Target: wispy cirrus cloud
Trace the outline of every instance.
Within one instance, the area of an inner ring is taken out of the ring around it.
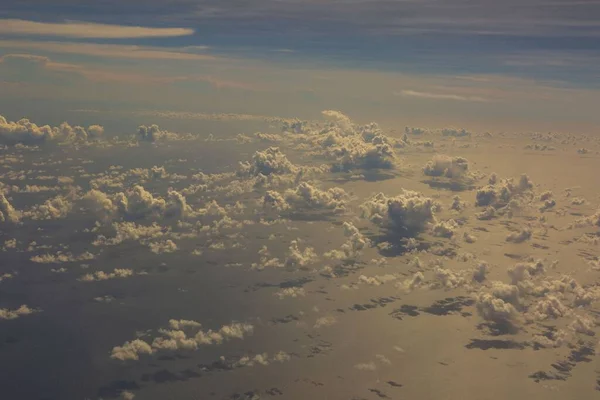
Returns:
[[[84,43],[70,42],[52,42],[20,40],[0,40],[0,48],[17,49],[20,51],[27,50],[36,50],[50,53],[73,54],[97,57],[108,58],[145,59],[178,60],[199,60],[206,61],[219,59],[219,58],[208,54],[200,54],[197,52],[186,52],[184,48],[161,48],[145,46],[131,45],[107,44]]]
[[[0,19],[0,35],[19,35],[53,37],[85,38],[106,39],[135,38],[170,37],[175,37],[191,35],[195,32],[193,29],[185,28],[164,28],[103,24],[86,22],[70,21],[59,23],[38,22],[19,19]]]
[[[179,82],[203,82],[208,84],[217,89],[232,89],[258,91],[268,89],[262,85],[210,75],[157,75],[146,72],[133,72],[112,68],[101,68],[89,65],[59,62],[53,61],[50,57],[21,53],[15,53],[13,54],[6,54],[0,57],[0,64],[19,63],[20,66],[24,63],[36,66],[45,70],[56,72],[70,73],[78,75],[90,81],[99,82],[118,82],[130,84],[169,84]]]
[[[398,92],[394,92],[395,95],[405,97],[413,97],[426,99],[441,100],[465,101],[470,102],[486,102],[491,100],[478,96],[467,96],[455,94],[426,92],[410,90],[402,90]]]

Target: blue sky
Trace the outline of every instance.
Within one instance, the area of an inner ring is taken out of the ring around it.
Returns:
[[[308,0],[216,1],[194,0],[163,1],[151,0],[108,1],[42,0],[5,0],[0,7],[0,73],[3,91],[25,106],[28,98],[42,98],[109,108],[117,102],[130,107],[209,112],[240,112],[308,117],[318,114],[319,107],[340,109],[359,118],[382,119],[386,122],[429,125],[460,124],[488,130],[512,129],[589,131],[600,122],[593,106],[599,100],[600,22],[600,1],[558,0],[493,1],[489,0],[344,0],[336,1]]]

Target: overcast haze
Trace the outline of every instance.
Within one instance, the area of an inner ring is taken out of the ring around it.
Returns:
[[[496,1],[400,0],[129,1],[5,0],[0,5],[0,358],[0,398],[13,400],[188,399],[536,399],[592,399],[600,389],[598,349],[600,290],[600,148],[599,117],[600,2],[555,0]]]

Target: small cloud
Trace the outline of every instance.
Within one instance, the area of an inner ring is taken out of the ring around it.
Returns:
[[[482,97],[476,96],[466,96],[454,94],[440,93],[424,92],[409,90],[402,90],[399,92],[394,92],[394,95],[398,96],[407,97],[414,97],[427,99],[440,100],[450,100],[472,102],[486,102],[490,100]]]
[[[115,25],[84,22],[69,21],[61,23],[51,23],[31,21],[16,19],[2,19],[0,22],[0,34],[9,35],[47,36],[60,37],[83,38],[104,38],[108,39],[127,38],[166,37],[174,37],[191,35],[195,33],[194,29],[182,28],[159,28],[135,26]]]

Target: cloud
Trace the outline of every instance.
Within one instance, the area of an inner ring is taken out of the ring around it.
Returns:
[[[103,271],[98,271],[91,274],[87,274],[82,276],[79,280],[83,282],[103,281],[113,279],[121,279],[133,276],[133,270],[129,269],[124,269],[114,268],[113,272],[107,273]]]
[[[96,23],[71,21],[60,23],[37,22],[18,19],[0,19],[0,35],[58,37],[81,38],[110,39],[129,38],[175,37],[193,35],[195,30],[186,28],[159,28],[135,26],[117,25],[102,24]]]
[[[313,328],[318,329],[322,327],[334,325],[337,321],[336,317],[330,316],[325,316],[323,317],[319,317],[316,321],[313,327]]]
[[[300,247],[301,239],[291,240],[288,250],[287,256],[285,260],[285,265],[289,267],[305,267],[317,261],[318,257],[316,253],[312,247],[307,246],[302,250]]]
[[[54,127],[47,125],[39,126],[25,118],[18,121],[9,121],[4,117],[0,115],[0,143],[9,145],[24,144],[28,145],[39,144],[52,140],[69,141],[87,141],[90,135],[83,126],[72,126],[66,122],[64,122],[58,126]],[[103,128],[98,125],[93,125],[87,129],[92,129],[92,135],[95,139],[102,130],[103,133]]]
[[[411,236],[424,230],[429,223],[435,222],[434,210],[436,209],[436,205],[433,199],[427,197],[417,192],[404,190],[401,194],[395,197],[388,197],[381,192],[365,202],[361,206],[362,212],[362,216],[380,227],[388,230],[397,234]]]
[[[36,312],[40,312],[41,310],[32,309],[26,305],[21,305],[19,308],[12,310],[4,308],[0,308],[0,320],[10,320],[18,318],[22,316],[28,315],[32,314]]]
[[[441,100],[468,101],[466,102],[486,102],[490,100],[482,97],[476,96],[467,96],[452,94],[436,93],[415,91],[411,90],[402,90],[399,92],[394,92],[394,95],[406,97],[413,97],[426,99]]]
[[[71,253],[66,253],[48,254],[33,256],[30,260],[37,263],[61,263],[74,262],[87,261],[91,260],[95,258],[94,254],[87,251],[79,255],[75,255]]]
[[[8,200],[3,193],[0,193],[0,222],[4,222],[17,223],[20,219],[21,213],[14,208]]]
[[[513,243],[521,243],[528,240],[532,237],[532,232],[531,228],[526,227],[516,232],[513,232],[506,236],[505,240],[508,242]]]
[[[294,188],[286,190],[283,195],[273,191],[267,191],[263,198],[263,205],[267,208],[282,211],[299,212],[308,211],[329,210],[336,213],[340,213],[345,211],[345,205],[349,196],[342,188],[336,187],[330,188],[326,190],[321,190],[307,182],[302,182]]]
[[[234,322],[228,325],[224,325],[216,331],[211,330],[205,331],[201,330],[201,324],[195,321],[187,320],[172,320],[169,321],[169,329],[162,328],[158,330],[159,335],[154,338],[151,344],[141,339],[136,339],[130,342],[126,342],[121,346],[114,346],[111,352],[111,358],[124,361],[129,360],[139,360],[139,356],[143,354],[150,355],[162,351],[192,351],[197,350],[200,345],[219,345],[226,341],[237,339],[244,339],[244,337],[253,333],[254,328],[251,324]]]
[[[279,299],[283,299],[287,297],[297,298],[298,297],[304,297],[306,293],[304,288],[298,287],[290,287],[288,288],[284,288],[274,293],[274,295],[278,297]]]
[[[460,180],[464,178],[471,178],[468,174],[469,170],[469,164],[468,160],[462,157],[451,157],[443,155],[435,155],[423,168],[423,173],[428,176],[435,177],[443,177],[451,179]]]
[[[167,253],[171,253],[177,251],[178,247],[177,246],[172,240],[168,239],[164,241],[154,242],[147,243],[152,253],[158,254]]]
[[[33,41],[19,40],[0,40],[0,48],[18,49],[19,51],[28,50],[34,50],[55,53],[83,55],[88,56],[106,58],[141,59],[142,60],[178,60],[201,61],[213,61],[219,58],[206,54],[189,53],[177,48],[170,49],[157,47],[152,47],[132,45],[108,44],[69,42]]]
[[[374,362],[370,362],[366,363],[361,363],[354,365],[355,368],[359,370],[368,371],[374,371],[378,368],[377,367]]]

